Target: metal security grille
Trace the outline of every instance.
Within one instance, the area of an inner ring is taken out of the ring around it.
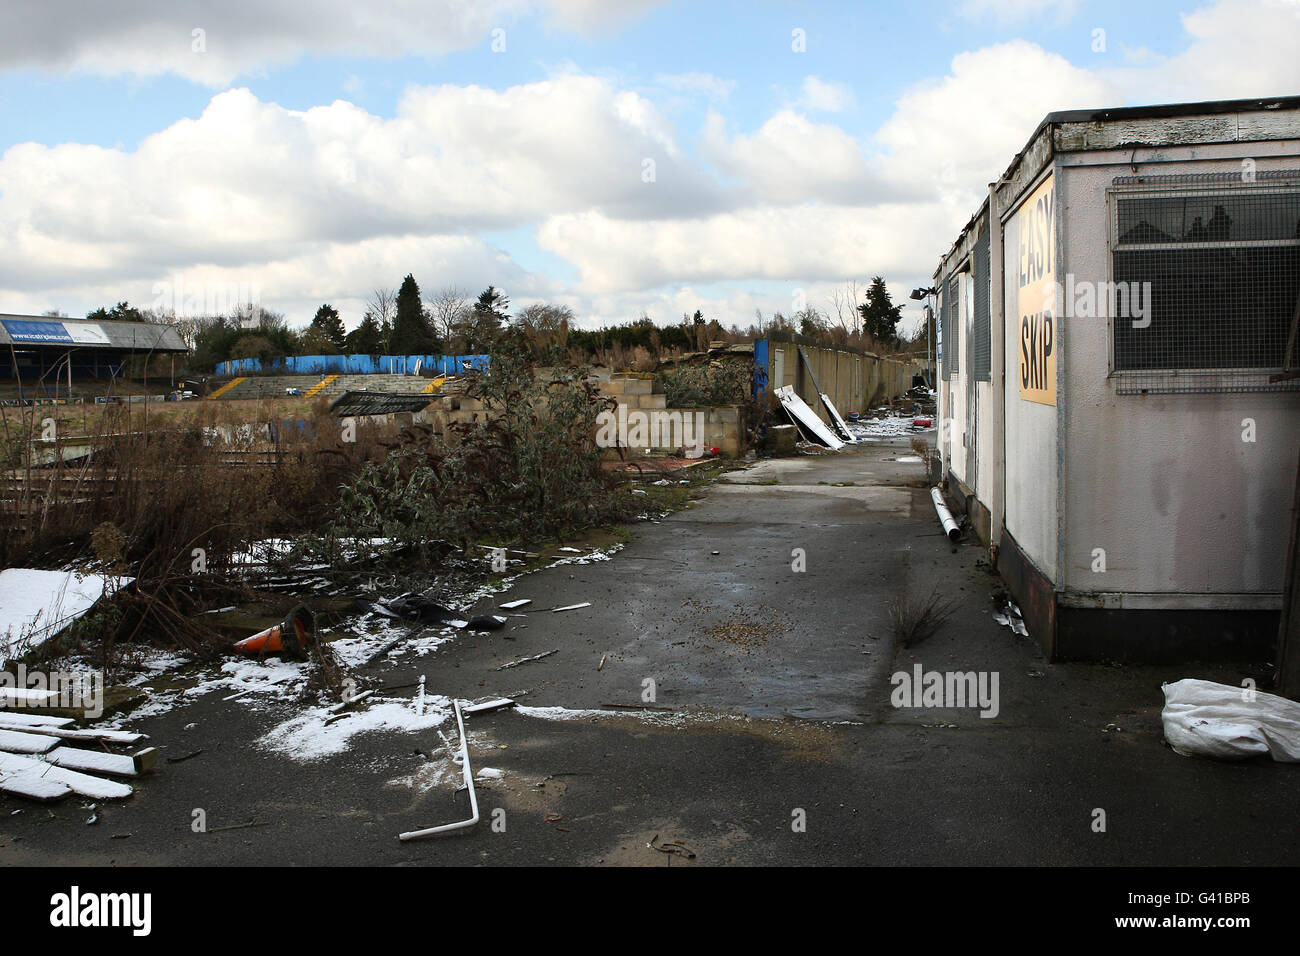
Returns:
[[[972,337],[972,378],[976,381],[990,381],[991,371],[990,283],[990,237],[987,229],[977,241],[973,257],[974,307]]]
[[[952,374],[960,370],[958,329],[960,324],[958,309],[959,302],[958,287],[958,274],[953,274],[947,279],[942,306],[941,328],[942,338],[942,380],[951,380]]]
[[[1096,292],[1109,298],[1117,389],[1120,393],[1171,392],[1267,391],[1297,388],[1299,381],[1268,383],[1269,374],[1281,370],[1289,331],[1300,310],[1300,171],[1245,176],[1241,173],[1158,177],[1120,177],[1111,186],[1113,286]]]

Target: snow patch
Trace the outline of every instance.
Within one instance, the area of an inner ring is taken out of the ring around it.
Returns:
[[[265,749],[300,762],[310,762],[341,753],[347,750],[353,737],[360,734],[380,731],[409,733],[437,728],[453,714],[452,701],[446,697],[425,695],[425,714],[418,715],[410,701],[385,700],[362,707],[350,712],[352,716],[325,724],[325,719],[331,715],[326,707],[315,707],[280,724],[259,738],[258,744]]]
[[[134,578],[112,577],[93,573],[73,571],[53,571],[19,568],[0,570],[0,659],[11,660],[43,644],[93,607],[106,593],[131,583]]]

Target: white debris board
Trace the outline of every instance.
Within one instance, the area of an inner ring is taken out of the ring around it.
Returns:
[[[130,785],[103,779],[50,764],[35,758],[0,752],[0,775],[16,775],[24,781],[29,781],[34,778],[64,785],[79,795],[99,799],[120,799],[128,796],[134,791]]]
[[[35,733],[6,730],[0,730],[0,751],[25,754],[38,754],[47,752],[57,746],[59,741],[56,737]]]
[[[45,754],[44,759],[48,762],[64,768],[92,773],[131,777],[138,775],[132,756],[78,749],[62,746]]]
[[[844,447],[844,442],[836,436],[831,431],[795,392],[793,386],[785,386],[775,390],[774,393],[788,414],[801,428],[821,443],[834,450]]]
[[[856,441],[846,422],[843,419],[837,409],[826,394],[822,393],[821,398],[827,410],[830,414],[840,436],[845,439],[847,443],[852,443]]]

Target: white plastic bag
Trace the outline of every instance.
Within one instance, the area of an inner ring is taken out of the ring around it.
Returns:
[[[1224,759],[1243,759],[1265,754],[1280,762],[1300,762],[1300,703],[1285,698],[1239,687],[1192,678],[1163,685],[1165,700],[1162,716],[1165,738],[1176,752],[1185,756],[1203,756]]]

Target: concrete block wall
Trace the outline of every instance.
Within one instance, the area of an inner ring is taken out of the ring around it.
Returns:
[[[895,398],[904,393],[910,385],[910,363],[865,352],[803,344],[818,384],[845,418],[853,411],[866,412],[874,404]],[[813,384],[813,377],[808,375],[799,357],[799,343],[769,340],[768,369],[771,387],[794,386],[800,397],[812,408],[820,409],[821,403]],[[780,382],[776,380],[776,368],[781,368]]]
[[[602,395],[613,398],[620,403],[626,405],[629,410],[666,410],[666,397],[662,383],[656,378],[636,373],[612,374],[608,380],[597,379],[596,383]]]
[[[704,444],[709,447],[719,447],[721,456],[738,458],[746,451],[747,425],[743,406],[719,406],[703,409],[706,414],[704,436]]]
[[[743,407],[739,405],[697,408],[668,408],[661,380],[639,373],[614,373],[607,379],[602,378],[597,381],[601,393],[626,406],[628,412],[665,412],[676,415],[691,416],[692,428],[698,423],[699,431],[691,436],[698,437],[705,447],[718,447],[722,456],[739,457],[744,451],[748,425],[743,419]],[[680,446],[652,447],[651,454],[670,454],[680,450]],[[644,454],[645,448],[635,450]]]
[[[692,434],[706,447],[717,447],[723,456],[738,457],[744,453],[748,427],[742,405],[701,408],[668,409],[662,383],[650,377],[637,375],[614,375],[596,380],[600,392],[626,406],[626,412],[665,413],[691,416],[692,429],[699,428]],[[439,434],[447,435],[450,427],[487,421],[488,414],[481,401],[465,395],[452,393],[435,397],[427,408],[413,415],[413,421],[431,424]],[[651,447],[651,454],[666,455],[680,451],[680,446]],[[646,448],[628,449],[625,453],[643,454]],[[618,457],[618,450],[609,449],[609,457]]]

